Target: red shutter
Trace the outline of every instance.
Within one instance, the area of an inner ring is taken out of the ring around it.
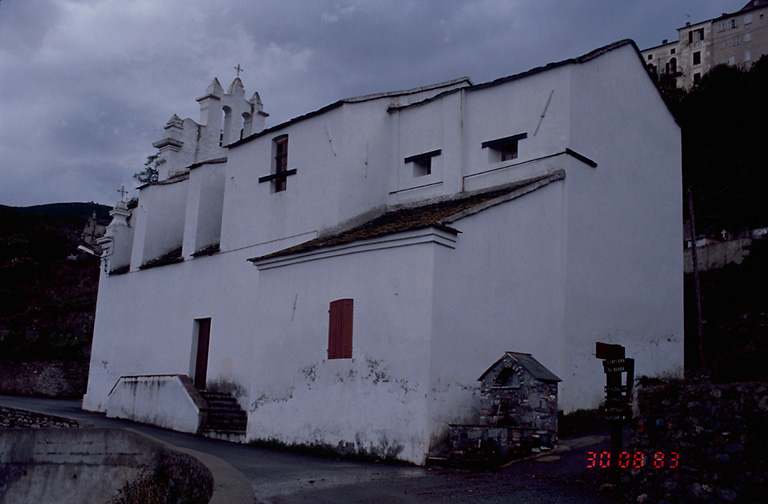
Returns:
[[[354,299],[341,299],[331,302],[329,312],[329,332],[328,359],[345,358],[352,358],[353,312]]]

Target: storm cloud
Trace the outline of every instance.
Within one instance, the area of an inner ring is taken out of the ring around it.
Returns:
[[[1,0],[0,13],[0,204],[22,206],[63,201],[92,201],[114,205],[119,187],[134,188],[132,174],[142,169],[145,158],[154,152],[151,143],[162,136],[164,123],[174,114],[198,120],[197,99],[216,76],[226,89],[236,75],[234,67],[240,64],[247,95],[259,91],[271,126],[347,97],[415,87],[466,76],[480,83],[579,55],[623,38],[633,38],[641,49],[676,39],[676,28],[740,9],[746,0],[535,0],[338,0],[334,1],[262,0]]]

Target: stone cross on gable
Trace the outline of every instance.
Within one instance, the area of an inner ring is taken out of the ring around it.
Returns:
[[[122,202],[125,198],[125,195],[129,193],[128,192],[127,189],[126,191],[124,185],[122,185],[120,190],[116,191],[121,194],[121,200]]]
[[[244,71],[239,64],[235,67],[232,67],[236,70],[237,74],[238,79],[240,74],[243,70]]]

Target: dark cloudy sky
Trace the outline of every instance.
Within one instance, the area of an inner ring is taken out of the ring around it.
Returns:
[[[579,55],[620,39],[633,38],[641,49],[660,44],[663,39],[676,40],[678,27],[739,10],[747,0],[146,0],[0,0],[0,204],[22,206],[65,201],[92,201],[114,205],[121,185],[134,189],[132,174],[140,170],[171,114],[200,119],[196,100],[215,76],[226,89],[235,77],[234,65],[240,64],[247,97],[258,90],[269,115],[267,127],[348,97],[415,87],[468,75],[476,84]]]

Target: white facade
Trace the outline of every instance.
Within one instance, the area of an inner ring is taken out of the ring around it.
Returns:
[[[110,391],[121,377],[178,374],[196,376],[198,320],[211,318],[206,384],[232,389],[248,415],[247,437],[365,449],[419,463],[446,435],[449,423],[477,422],[480,374],[506,351],[528,352],[562,379],[559,398],[564,411],[597,406],[603,396],[604,374],[594,352],[596,341],[625,345],[638,373],[650,375],[683,367],[683,278],[680,132],[648,75],[636,45],[625,40],[584,56],[478,86],[465,78],[425,88],[344,100],[291,121],[244,137],[207,162],[203,158],[165,171],[159,182],[144,187],[130,221],[133,233],[114,233],[110,250],[126,250],[117,237],[133,240],[129,267],[104,257],[85,409],[107,411]],[[329,304],[338,299],[354,299],[351,358],[329,358]],[[517,155],[503,162],[500,151],[517,141]],[[287,134],[287,164],[280,168],[280,153]]]

